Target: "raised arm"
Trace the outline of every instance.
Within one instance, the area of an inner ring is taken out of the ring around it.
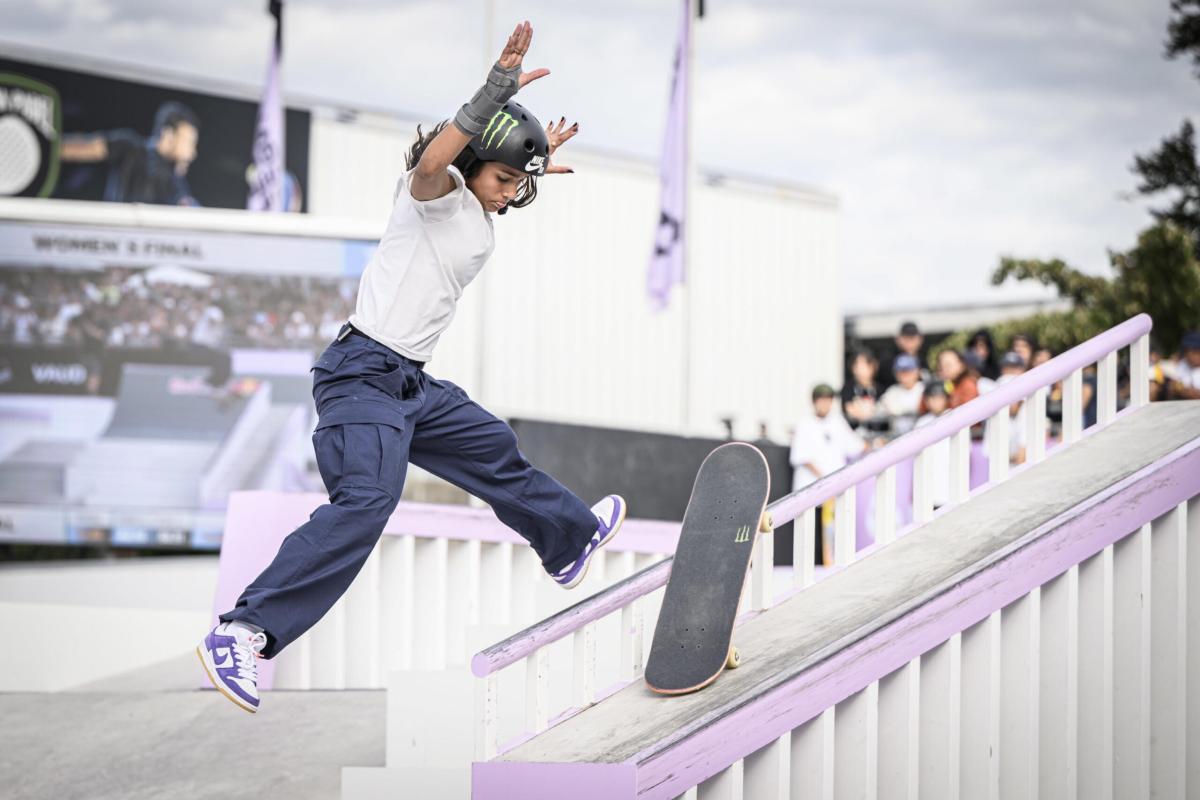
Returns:
[[[516,92],[531,81],[549,74],[548,69],[539,69],[526,73],[521,72],[521,63],[532,39],[532,26],[526,21],[517,25],[507,42],[497,62],[492,68],[484,84],[469,101],[462,106],[454,118],[454,123],[445,127],[425,149],[414,171],[410,184],[410,192],[416,200],[431,200],[447,195],[454,185],[447,169],[475,135],[481,133],[491,119]]]
[[[105,160],[108,156],[108,150],[106,138],[102,135],[96,134],[64,135],[60,147],[60,158],[65,161],[76,162],[93,162]]]

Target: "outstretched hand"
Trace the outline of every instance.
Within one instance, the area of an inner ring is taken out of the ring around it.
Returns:
[[[515,26],[498,60],[499,65],[505,69],[511,69],[522,65],[523,58],[530,45],[532,37],[532,26],[527,20]],[[550,74],[549,69],[540,68],[527,72],[520,72],[518,79],[518,90],[532,81]]]
[[[549,146],[549,156],[552,158],[559,146],[566,142],[579,132],[579,122],[575,123],[569,127],[565,127],[565,116],[556,124],[552,122],[547,125],[546,130]],[[566,174],[575,172],[571,167],[552,163],[548,158],[546,170],[546,174]]]

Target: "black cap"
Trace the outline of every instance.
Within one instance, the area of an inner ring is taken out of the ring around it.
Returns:
[[[535,176],[544,175],[549,155],[549,146],[546,132],[534,115],[518,103],[510,99],[489,121],[483,132],[470,140],[469,146],[476,157],[484,161],[497,161],[526,174]]]
[[[923,394],[925,397],[940,396],[946,397],[948,394],[944,383],[940,381],[932,381],[925,385]]]
[[[1200,350],[1200,331],[1189,331],[1183,335],[1181,343],[1181,350]]]
[[[920,335],[920,330],[914,321],[905,321],[901,326],[899,332],[899,336],[916,336]]]
[[[1026,366],[1024,359],[1018,354],[1012,351],[1009,351],[1001,358],[999,366],[1002,368],[1010,367],[1023,368]]]
[[[815,386],[812,391],[812,399],[815,400],[819,398],[827,397],[831,398],[836,396],[836,393],[830,385],[822,383]]]

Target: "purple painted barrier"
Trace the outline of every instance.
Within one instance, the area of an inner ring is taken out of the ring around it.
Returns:
[[[231,493],[219,560],[217,585],[213,601],[212,624],[216,625],[217,615],[232,608],[243,590],[272,560],[286,536],[305,522],[317,507],[329,501],[321,493],[295,493],[254,491]],[[446,538],[528,546],[526,541],[498,520],[490,509],[408,502],[401,502],[385,526],[384,535],[412,535],[428,538]],[[608,549],[641,553],[673,553],[680,525],[673,523],[632,519],[626,521],[622,533]],[[274,666],[272,659],[260,661],[259,688],[268,689],[273,686]]]
[[[792,521],[808,509],[815,508],[854,487],[873,495],[874,479],[888,469],[912,461],[922,450],[967,428],[984,422],[1002,409],[1024,400],[1040,390],[1063,380],[1075,372],[1132,343],[1150,332],[1153,323],[1148,315],[1140,314],[948,413],[927,426],[916,429],[854,463],[772,503],[768,508],[777,526]],[[582,625],[620,609],[630,601],[665,585],[669,572],[670,558],[662,563],[594,595],[573,608],[571,618],[560,615],[512,637],[477,654],[472,661],[472,671],[481,678],[578,629]],[[987,481],[986,459],[980,447],[971,447],[971,489]],[[861,526],[874,516],[864,512],[861,497],[856,503],[860,524],[856,531],[856,550],[870,545],[874,538]],[[907,492],[901,492],[901,469],[897,469],[897,498],[909,498],[911,520],[911,462],[907,468]]]

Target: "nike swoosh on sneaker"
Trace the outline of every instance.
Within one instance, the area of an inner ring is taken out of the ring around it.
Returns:
[[[233,659],[229,648],[214,648],[214,667],[217,669],[225,669],[233,667]],[[217,663],[216,658],[219,657],[222,659],[222,663]]]

